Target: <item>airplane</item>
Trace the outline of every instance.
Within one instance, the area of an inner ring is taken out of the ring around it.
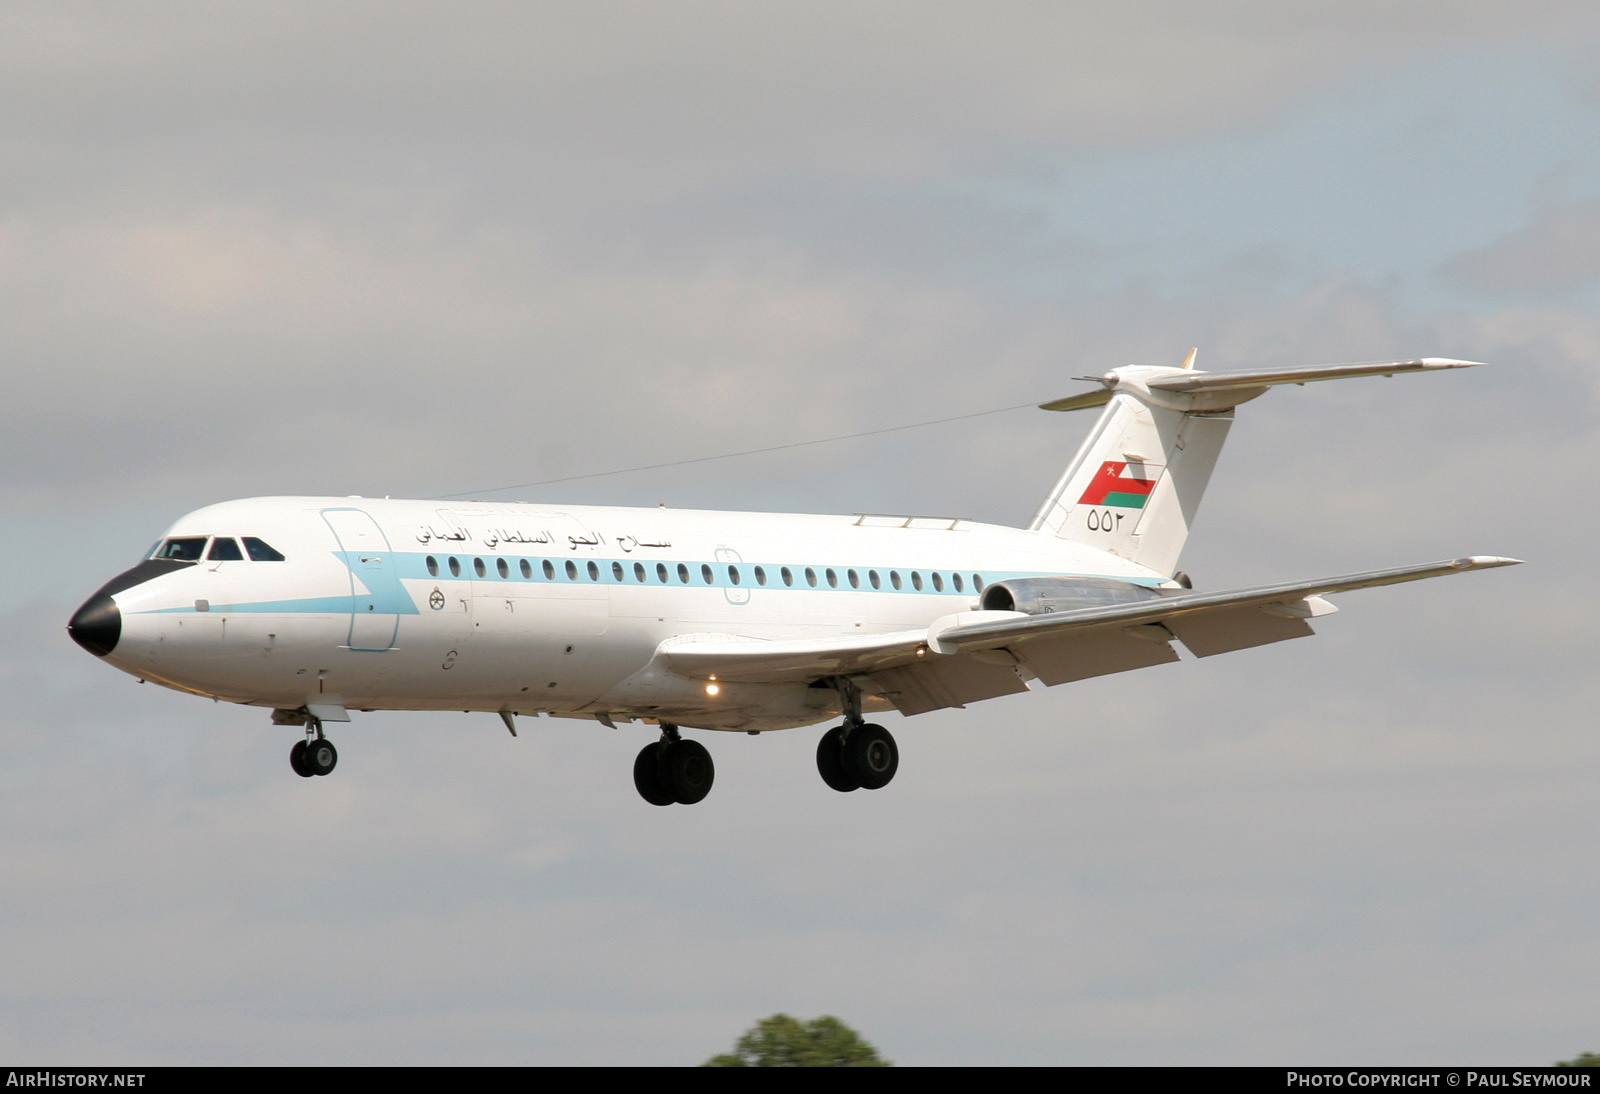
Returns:
[[[1175,642],[1199,658],[1310,635],[1310,621],[1336,611],[1326,595],[1518,563],[1489,555],[1217,592],[1199,591],[1176,566],[1237,407],[1277,385],[1472,367],[1479,363],[1442,358],[1245,371],[1198,371],[1192,350],[1182,367],[1127,365],[1084,379],[1099,386],[1040,406],[1046,410],[1104,409],[1027,528],[1002,527],[959,518],[883,515],[836,516],[350,497],[262,497],[214,504],[179,518],[139,563],[105,584],[72,615],[67,631],[81,647],[140,680],[228,702],[271,708],[273,724],[301,729],[289,762],[300,777],[327,776],[339,759],[324,727],[362,710],[491,711],[515,737],[516,717],[540,714],[655,727],[633,764],[636,790],[650,805],[696,804],[714,784],[712,755],[681,729],[762,732],[840,720],[819,739],[817,771],[834,791],[884,788],[899,769],[896,738],[866,715],[895,709],[906,716],[1180,659]]]

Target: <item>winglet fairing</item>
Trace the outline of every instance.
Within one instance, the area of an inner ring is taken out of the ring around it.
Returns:
[[[1104,674],[1237,650],[1312,634],[1310,621],[1337,610],[1324,596],[1516,563],[1492,555],[1219,592],[1194,592],[1176,567],[1237,407],[1274,386],[1469,367],[1476,363],[1439,358],[1273,370],[1201,372],[1191,351],[1182,368],[1126,365],[1093,379],[1101,388],[1043,404],[1047,410],[1103,409],[1028,528],[941,521],[482,503],[442,510],[436,502],[304,497],[250,499],[211,506],[181,518],[146,560],[103,586],[75,613],[67,629],[84,648],[126,672],[179,690],[273,709],[273,723],[302,728],[290,765],[302,776],[328,775],[338,758],[322,727],[361,709],[469,710],[495,713],[515,737],[514,715],[545,714],[660,727],[634,763],[636,789],[652,805],[699,802],[715,778],[711,755],[680,728],[757,732],[843,719],[819,741],[818,773],[836,791],[883,787],[898,770],[898,745],[865,715],[891,709],[909,715]]]

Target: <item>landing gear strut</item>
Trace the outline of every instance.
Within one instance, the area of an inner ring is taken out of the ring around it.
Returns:
[[[865,722],[861,719],[859,690],[848,679],[840,678],[834,681],[846,708],[845,723],[827,731],[818,743],[817,766],[823,781],[835,791],[849,792],[859,788],[880,789],[892,780],[898,768],[898,749],[892,735],[881,726]]]
[[[714,781],[714,764],[708,751],[696,741],[682,739],[675,725],[663,723],[661,738],[645,746],[636,758],[634,766],[634,781],[639,794],[650,804],[660,806],[675,804],[694,804],[706,798]]]
[[[336,748],[323,736],[321,720],[309,716],[306,722],[306,738],[296,743],[291,749],[290,758],[291,767],[296,774],[303,777],[324,776],[332,772],[336,766],[338,758]]]

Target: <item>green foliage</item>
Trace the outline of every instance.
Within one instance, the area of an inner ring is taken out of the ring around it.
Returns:
[[[1553,1066],[1562,1067],[1600,1067],[1600,1054],[1585,1052],[1571,1061],[1559,1061]]]
[[[740,1037],[733,1054],[721,1054],[710,1059],[702,1067],[882,1067],[893,1065],[879,1057],[876,1049],[835,1017],[826,1015],[804,1023],[786,1014],[780,1013],[760,1021]]]

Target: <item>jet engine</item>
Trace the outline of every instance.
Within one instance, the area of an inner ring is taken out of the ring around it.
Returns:
[[[1154,589],[1115,579],[1100,577],[1045,577],[1016,579],[990,584],[981,595],[980,605],[982,610],[1016,611],[1031,615],[1144,602],[1185,591]]]

